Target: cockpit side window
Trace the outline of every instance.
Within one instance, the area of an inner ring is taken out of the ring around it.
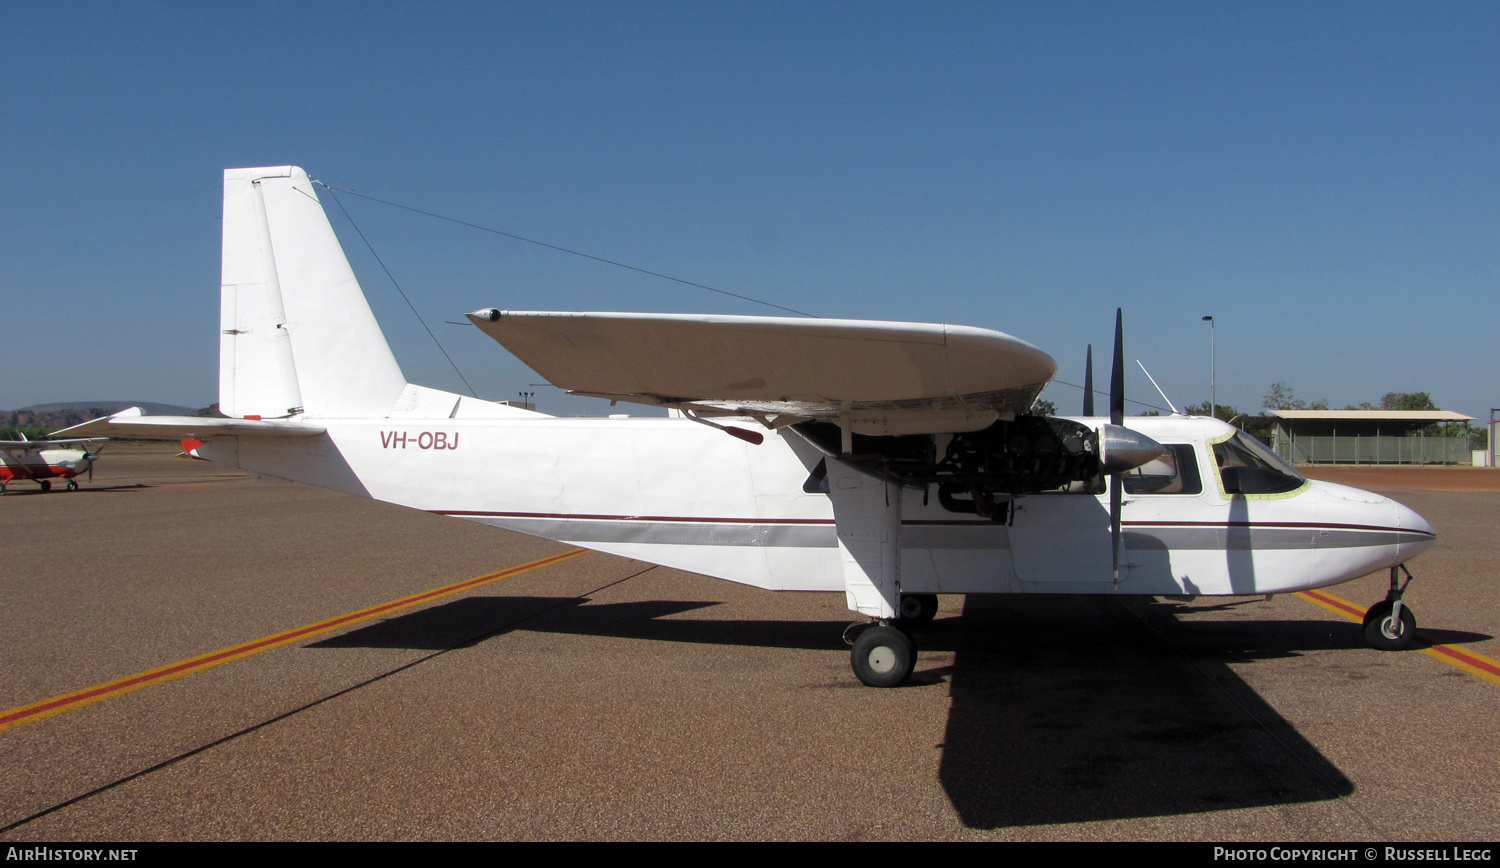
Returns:
[[[1141,466],[1124,473],[1122,478],[1125,494],[1199,494],[1203,491],[1197,463],[1192,446],[1188,444],[1164,444],[1166,451],[1163,455]]]
[[[1278,494],[1292,491],[1304,484],[1305,478],[1256,439],[1238,431],[1233,437],[1213,445],[1215,460],[1223,489],[1226,494]]]
[[[1121,473],[1124,493],[1135,495],[1148,494],[1201,494],[1202,482],[1193,446],[1189,444],[1165,444],[1166,453],[1140,467]],[[1104,495],[1108,490],[1108,477],[1101,475],[1088,480],[1078,481],[1043,494],[1085,494],[1095,496]]]

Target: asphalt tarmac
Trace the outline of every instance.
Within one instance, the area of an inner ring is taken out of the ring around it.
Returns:
[[[243,643],[572,550],[567,546],[296,485],[264,485],[215,465],[124,448],[108,450],[82,492],[41,494],[21,483],[0,499],[1,712],[228,648],[216,664],[0,730],[0,840],[646,839],[1383,841],[1500,840],[1500,685],[1414,650],[1390,654],[1367,648],[1356,625],[1296,596],[1194,600],[944,596],[908,687],[875,691],[855,681],[839,634],[851,619],[841,594],[776,594],[589,552],[244,655]],[[1500,491],[1427,491],[1419,471],[1387,492],[1421,512],[1439,532],[1438,546],[1410,565],[1417,578],[1408,593],[1424,643],[1449,644],[1500,664]],[[1327,590],[1363,608],[1384,597],[1382,574]]]

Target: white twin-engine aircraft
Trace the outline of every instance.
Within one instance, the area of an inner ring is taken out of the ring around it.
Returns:
[[[1118,316],[1110,417],[1094,417],[1089,395],[1082,418],[1051,418],[1027,414],[1057,368],[1047,353],[1000,332],[960,326],[760,317],[477,311],[468,319],[552,383],[572,392],[669,408],[669,418],[564,419],[409,384],[398,367],[303,169],[277,166],[224,172],[220,408],[230,419],[114,415],[67,432],[202,440],[194,454],[263,475],[291,479],[771,590],[844,591],[850,608],[874,620],[853,642],[853,670],[869,686],[894,686],[908,679],[917,655],[910,633],[935,615],[938,593],[1076,593],[1122,595],[1264,595],[1321,587],[1390,568],[1391,593],[1371,611],[1364,634],[1377,647],[1404,648],[1416,630],[1396,569],[1436,541],[1431,525],[1411,510],[1382,496],[1304,478],[1254,439],[1217,420],[1179,416],[1125,419]]]

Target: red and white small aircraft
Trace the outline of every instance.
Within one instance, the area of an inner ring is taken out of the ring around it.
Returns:
[[[91,453],[87,448],[70,448],[83,444],[103,442],[106,438],[28,440],[23,433],[21,439],[0,441],[0,493],[4,493],[8,484],[17,480],[31,480],[37,482],[42,491],[50,491],[52,479],[64,479],[68,490],[78,490],[77,476],[85,474],[92,480],[92,464],[99,454],[97,449]]]
[[[1416,631],[1396,570],[1436,541],[1432,527],[1413,511],[1380,495],[1306,479],[1253,439],[1218,420],[1181,416],[1125,418],[1119,316],[1108,416],[1049,417],[1028,414],[1057,367],[1041,349],[996,331],[947,325],[759,317],[476,311],[468,319],[554,384],[578,393],[669,408],[669,418],[565,419],[409,384],[395,361],[306,174],[295,166],[225,171],[219,394],[224,419],[122,415],[93,421],[66,432],[203,441],[192,453],[266,476],[291,479],[767,589],[843,592],[851,609],[874,620],[853,642],[852,668],[864,684],[889,687],[904,682],[915,666],[914,632],[935,613],[938,593],[1073,593],[1172,596],[1271,594],[1318,588],[1389,568],[1391,593],[1371,610],[1364,636],[1377,647],[1404,648]]]

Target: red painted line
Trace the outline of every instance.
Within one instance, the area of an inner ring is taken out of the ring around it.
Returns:
[[[718,523],[756,525],[773,524],[800,525],[834,525],[834,519],[778,519],[672,516],[532,513],[522,512],[501,512],[450,510],[428,510],[434,514],[458,517],[472,516],[574,520],[629,521],[647,521],[669,523]]]
[[[798,519],[782,518],[591,514],[566,514],[556,513],[450,510],[428,510],[434,514],[458,517],[468,516],[558,520],[635,521],[671,523],[732,524],[755,525],[835,525],[835,519]],[[1124,521],[1121,525],[1132,527],[1294,528],[1298,529],[1363,530],[1435,536],[1418,530],[1377,526],[1304,522],[1206,522],[1184,521]],[[904,520],[902,525],[958,525],[993,526],[993,521],[955,520]]]
[[[1362,619],[1366,613],[1365,609],[1352,604],[1335,597],[1315,591],[1310,590],[1299,593],[1315,599],[1327,605],[1347,612],[1357,618]]]
[[[1437,644],[1431,644],[1426,647],[1412,649],[1500,686],[1500,665],[1456,646]],[[1316,591],[1300,591],[1293,594],[1318,605],[1347,615],[1353,619],[1362,621],[1367,610],[1329,594]],[[1419,630],[1417,639],[1422,638]]]
[[[1431,645],[1430,650],[1461,661],[1466,664],[1482,670],[1500,678],[1500,665],[1488,660],[1447,645]]]
[[[1196,527],[1226,527],[1318,529],[1335,530],[1364,530],[1411,534],[1436,537],[1436,533],[1431,533],[1411,528],[1395,528],[1383,526],[1320,523],[1316,522],[1241,522],[1165,521],[1122,521],[1122,525],[1127,526]]]

